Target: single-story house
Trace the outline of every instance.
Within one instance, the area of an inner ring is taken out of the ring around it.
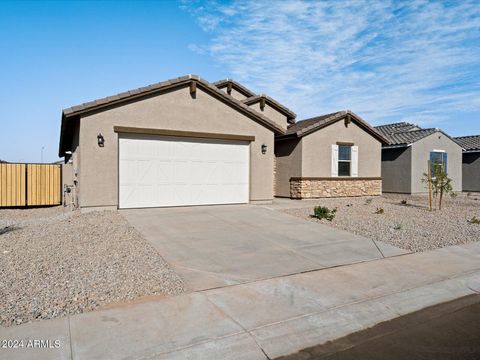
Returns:
[[[480,192],[480,134],[475,136],[468,136],[458,137],[454,138],[464,150],[463,151],[463,172],[462,176],[463,180],[463,191],[472,192]]]
[[[83,209],[107,209],[271,202],[274,196],[297,198],[344,196],[381,195],[381,145],[388,140],[352,111],[342,111],[297,122],[295,113],[267,95],[258,95],[232,79],[210,83],[194,75],[188,75],[86,103],[63,110],[59,149],[59,156],[64,157],[68,172],[64,177],[72,202]]]
[[[324,115],[297,122],[289,126],[285,134],[277,134],[275,138],[275,196],[284,197],[298,199],[310,198],[382,195],[381,166],[381,154],[382,144],[388,142],[383,136],[360,117],[348,110]]]
[[[285,124],[254,109],[242,101],[256,95],[233,81],[226,80],[216,86],[194,75],[188,75],[86,103],[63,110],[60,136],[59,153],[72,168],[71,180],[75,189],[76,202],[79,207],[103,209],[196,205],[271,202],[274,195],[274,137],[285,133],[288,121],[294,116],[267,99],[259,100],[264,112],[277,109],[285,117]]]
[[[383,192],[413,194],[427,192],[426,185],[422,182],[423,174],[428,172],[428,160],[431,160],[431,174],[434,166],[443,166],[452,181],[453,191],[462,192],[462,147],[448,135],[439,129],[435,128],[429,128],[425,129],[413,124],[405,122],[376,126],[376,129],[388,139],[388,143],[384,144],[382,151],[382,165]]]

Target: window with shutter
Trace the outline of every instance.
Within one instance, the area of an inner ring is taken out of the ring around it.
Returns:
[[[333,145],[332,146],[332,153],[331,172],[331,176],[334,177],[338,177],[338,162],[339,150],[339,146],[335,144]]]

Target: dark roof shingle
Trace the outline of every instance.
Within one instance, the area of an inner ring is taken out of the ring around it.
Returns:
[[[480,151],[480,135],[473,135],[469,136],[455,137],[454,140],[467,151]]]

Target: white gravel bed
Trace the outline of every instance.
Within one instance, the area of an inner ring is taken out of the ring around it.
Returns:
[[[47,319],[94,310],[105,305],[120,302],[126,302],[150,295],[175,295],[184,292],[184,282],[169,266],[156,250],[117,212],[111,211],[85,213],[65,211],[61,209],[8,210],[0,210],[0,220],[12,224],[8,229],[0,227],[0,325],[5,326],[15,325],[39,319]],[[28,212],[32,213],[31,217],[37,221],[28,222]]]
[[[475,194],[468,196],[462,194],[455,198],[447,197],[444,201],[443,210],[430,212],[428,208],[428,195],[408,195],[386,194],[380,197],[366,198],[348,198],[320,199],[306,202],[306,207],[293,208],[281,210],[286,213],[306,219],[335,227],[376,240],[382,241],[410,251],[417,252],[480,240],[480,225],[468,222],[475,216],[480,219],[480,197]],[[325,206],[331,209],[338,208],[334,221],[320,220],[310,217],[313,212],[313,207],[318,205]],[[375,214],[377,208],[383,208],[384,214]],[[401,204],[401,200],[407,200],[407,205]]]

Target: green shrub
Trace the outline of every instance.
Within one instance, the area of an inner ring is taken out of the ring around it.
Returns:
[[[384,209],[382,208],[377,208],[377,211],[376,209],[375,214],[384,214]]]
[[[397,224],[394,226],[394,230],[401,230],[402,228],[402,224]]]
[[[327,219],[325,220],[331,221],[334,219],[337,209],[335,208],[331,210],[327,207],[317,206],[315,207],[314,208],[314,214],[311,216],[320,219]]]
[[[403,205],[407,205],[408,203],[408,201],[406,200],[402,200],[401,203]]]

